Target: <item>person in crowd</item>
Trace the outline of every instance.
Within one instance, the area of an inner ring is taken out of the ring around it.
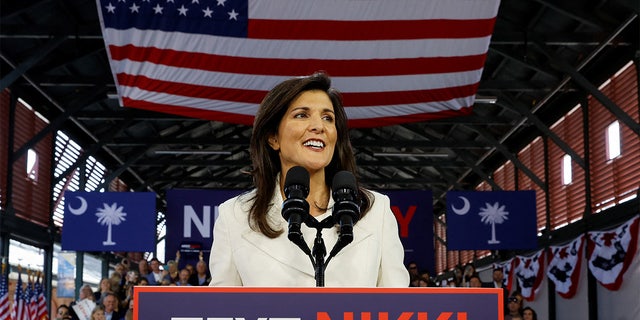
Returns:
[[[504,305],[505,314],[508,310],[508,303],[509,291],[504,284],[504,275],[502,267],[496,265],[493,270],[492,277],[492,281],[490,282],[483,283],[483,287],[492,288],[499,288],[503,289]]]
[[[62,304],[57,307],[56,313],[55,320],[70,320],[72,319],[71,312],[71,308],[64,304]]]
[[[504,320],[508,320],[519,319],[522,317],[523,297],[519,292],[514,292],[508,299],[508,305],[507,307],[508,311],[505,315]]]
[[[462,266],[458,265],[456,265],[453,270],[453,273],[454,277],[452,281],[453,285],[451,286],[456,287],[463,287],[464,285],[464,271]]]
[[[170,282],[170,279],[167,273],[160,270],[160,262],[157,258],[153,257],[149,263],[151,270],[151,271],[147,276],[146,278],[150,286],[151,285],[159,285],[163,283],[163,281],[168,282]]]
[[[478,274],[476,273],[469,277],[468,284],[469,287],[479,288],[482,287],[482,283],[480,278]]]
[[[425,280],[427,282],[427,286],[430,287],[437,287],[437,286],[433,279],[432,279],[428,270],[424,270],[420,272],[420,278]]]
[[[174,283],[178,286],[191,286],[191,284],[189,282],[190,275],[189,271],[185,268],[184,268],[180,270],[179,275],[178,281]]]
[[[536,311],[532,308],[528,306],[526,307],[524,307],[522,312],[523,318],[523,320],[538,320]]]
[[[282,205],[286,196],[284,192],[285,177],[292,167],[301,166],[308,171],[310,178],[307,200],[310,216],[319,221],[330,217],[334,203],[331,186],[334,175],[343,170],[356,174],[355,158],[349,139],[346,115],[339,92],[331,87],[331,79],[325,73],[317,73],[310,76],[289,79],[275,86],[264,98],[255,117],[250,144],[254,190],[228,200],[219,207],[219,216],[214,226],[214,237],[210,257],[211,286],[316,286],[315,272],[309,256],[287,238],[288,223],[281,215]],[[377,286],[408,287],[409,275],[403,263],[404,251],[398,235],[398,227],[387,196],[358,187],[354,199],[359,206],[359,215],[353,230],[354,240],[330,260],[324,273],[325,286],[351,286],[372,287]],[[339,225],[322,231],[322,238],[329,253],[338,239]],[[317,230],[302,223],[301,231],[307,246],[312,249]]]
[[[100,282],[100,287],[98,291],[94,292],[95,300],[96,304],[101,304],[104,298],[108,293],[112,293],[112,287],[111,282],[109,278],[102,278]]]
[[[122,285],[124,282],[126,277],[126,273],[128,272],[127,268],[124,263],[120,262],[122,263],[117,263],[114,268],[114,272],[117,273],[117,274],[122,281],[120,284]],[[123,261],[128,261],[127,259],[123,259]]]
[[[474,264],[470,262],[466,263],[463,269],[463,278],[462,280],[463,284],[462,286],[466,287],[470,287],[470,286],[469,282],[472,276],[477,274],[476,269]]]
[[[146,259],[141,259],[138,263],[138,273],[140,278],[146,278],[147,276],[150,272],[150,270],[148,262]]]
[[[125,298],[119,299],[120,303],[119,310],[128,310],[131,303],[133,299],[133,289],[136,284],[132,284],[128,286],[127,285],[124,297]]]
[[[96,297],[90,285],[86,284],[80,288],[79,293],[79,299],[76,301],[71,302],[69,306],[71,317],[73,319],[77,319],[79,318],[72,307],[84,299],[88,299],[94,302],[96,302]]]
[[[415,287],[419,286],[420,277],[419,275],[418,266],[416,262],[412,261],[407,264],[407,269],[409,273],[410,278],[410,282],[409,286],[411,287]]]
[[[168,270],[169,283],[177,283],[179,280],[179,273],[178,262],[174,260],[170,260],[167,262]]]
[[[143,277],[144,278],[139,278],[138,285],[141,286],[148,286],[149,284],[149,283],[148,279]]]
[[[207,286],[211,280],[211,276],[208,270],[206,261],[200,259],[196,265],[196,271],[190,275],[189,282],[192,286]]]
[[[104,308],[104,306],[100,305],[96,305],[96,306],[94,309],[91,314],[91,320],[106,320]]]
[[[119,320],[123,317],[125,312],[121,311],[122,309],[119,308],[119,304],[117,296],[113,293],[109,293],[104,297],[102,305],[104,306],[104,315],[107,320]]]

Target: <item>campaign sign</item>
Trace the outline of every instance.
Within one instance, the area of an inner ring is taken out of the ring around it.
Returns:
[[[203,252],[203,259],[208,262],[209,254],[213,239],[213,226],[218,214],[218,206],[225,201],[244,192],[244,190],[219,190],[197,189],[173,189],[166,192],[167,207],[166,220],[165,255],[167,260],[175,258],[176,252],[180,250],[180,265],[181,269],[187,262],[195,265],[199,259],[199,253]]]
[[[405,252],[404,263],[415,262],[421,271],[426,269],[431,275],[435,274],[434,252],[433,209],[433,200],[432,191],[428,190],[379,190],[390,198],[391,209],[398,223],[399,233]]]
[[[536,199],[535,191],[530,190],[522,191],[449,191],[446,196],[447,206],[447,250],[474,250],[531,249],[537,248]]]
[[[89,251],[121,251],[142,252],[155,250],[156,228],[156,194],[151,192],[65,192],[65,197],[64,225],[62,231],[62,250]]]
[[[217,319],[271,320],[276,319],[299,320],[394,320],[398,319],[410,320],[448,319],[453,320],[495,319],[503,320],[503,290],[496,288],[308,288],[260,288],[238,287],[134,286],[134,319],[200,320]]]

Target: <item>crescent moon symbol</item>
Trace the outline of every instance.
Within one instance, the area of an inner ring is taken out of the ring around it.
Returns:
[[[458,197],[464,201],[464,205],[462,208],[458,209],[453,206],[453,203],[451,206],[452,211],[456,214],[459,215],[464,215],[468,213],[470,209],[470,204],[469,200],[465,197],[460,196]]]
[[[81,200],[81,206],[78,208],[72,208],[70,204],[68,207],[69,211],[73,214],[78,216],[84,214],[86,211],[88,207],[87,202],[83,197],[77,196],[75,197]]]

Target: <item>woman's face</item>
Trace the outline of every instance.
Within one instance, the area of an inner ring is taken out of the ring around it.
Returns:
[[[337,134],[334,109],[330,99],[325,92],[318,90],[302,92],[290,105],[280,123],[276,135],[269,137],[268,141],[270,146],[279,153],[282,171],[284,173],[294,166],[303,166],[312,174],[324,169],[332,160],[337,140]]]
[[[104,314],[104,311],[98,311],[92,314],[92,320],[106,320],[106,318]]]
[[[523,319],[526,320],[533,320],[533,312],[531,310],[527,309],[528,310],[524,310],[523,315]]]

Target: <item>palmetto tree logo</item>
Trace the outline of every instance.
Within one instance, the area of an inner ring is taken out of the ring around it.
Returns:
[[[99,208],[96,213],[96,215],[98,218],[97,222],[108,227],[107,240],[103,241],[103,245],[115,245],[116,243],[112,241],[111,237],[112,233],[112,225],[118,225],[125,220],[126,213],[121,210],[123,210],[123,206],[118,207],[117,203],[114,203],[110,206],[103,202],[103,208]]]
[[[505,211],[504,212],[505,206],[501,205],[496,201],[493,206],[488,203],[485,203],[486,206],[480,209],[479,215],[481,216],[481,221],[486,224],[491,224],[492,230],[492,236],[490,240],[488,240],[488,244],[497,244],[501,242],[496,239],[495,224],[501,224],[508,219],[509,212]]]

